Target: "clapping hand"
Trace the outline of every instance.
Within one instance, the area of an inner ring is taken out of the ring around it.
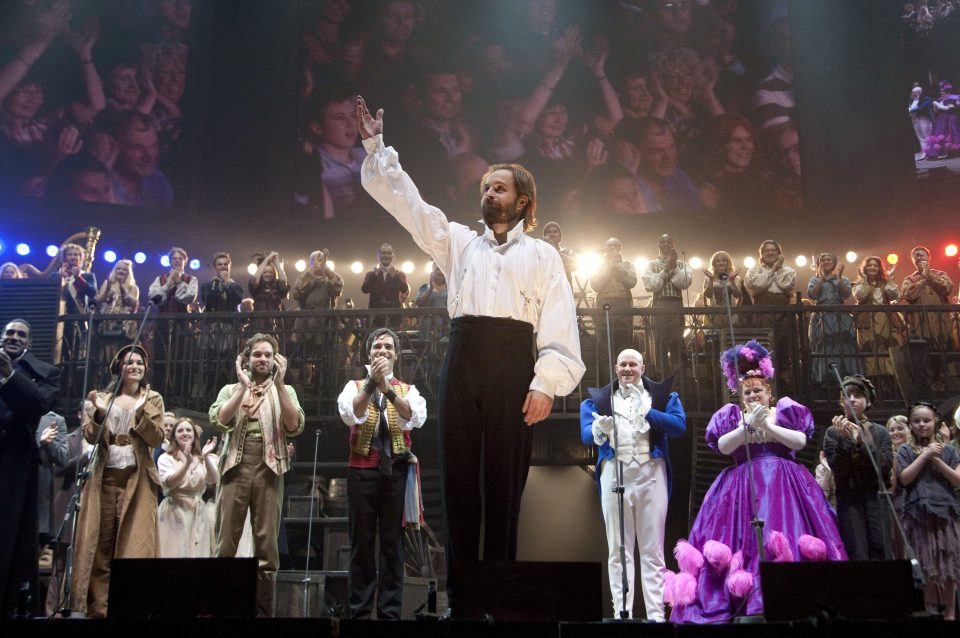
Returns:
[[[384,112],[382,108],[377,110],[375,118],[371,115],[363,98],[357,95],[357,111],[358,127],[361,139],[367,139],[383,133],[383,116]]]
[[[236,359],[236,370],[238,381],[243,388],[247,389],[251,388],[253,384],[251,378],[243,368],[243,358],[240,354]]]
[[[201,452],[202,455],[205,456],[213,452],[216,448],[218,441],[218,437],[212,436],[204,445]]]
[[[45,429],[41,435],[40,441],[41,445],[45,446],[49,444],[54,441],[57,436],[58,432],[58,428],[55,422]]]
[[[753,402],[744,415],[744,423],[751,429],[763,428],[766,423],[766,414],[768,410],[766,406],[759,402]]]
[[[614,417],[606,415],[601,415],[593,411],[594,422],[604,435],[608,437],[612,434],[614,426]]]
[[[923,449],[923,453],[930,457],[940,458],[943,450],[943,444],[934,441],[927,446]]]
[[[104,402],[97,392],[98,391],[93,390],[89,392],[87,398],[88,400],[96,410],[97,414],[100,416],[104,415],[106,411],[106,406]]]
[[[0,378],[5,379],[11,375],[13,371],[13,366],[12,361],[9,356],[5,351],[0,350]]]

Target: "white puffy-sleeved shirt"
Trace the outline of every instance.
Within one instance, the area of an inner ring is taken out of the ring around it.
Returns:
[[[551,396],[570,394],[586,371],[581,358],[574,300],[559,254],[550,244],[523,234],[522,224],[517,224],[508,234],[506,242],[500,246],[489,227],[481,234],[459,223],[449,222],[443,212],[423,201],[415,185],[400,165],[398,155],[392,147],[385,147],[381,134],[362,141],[368,153],[361,170],[362,184],[369,194],[395,218],[411,235],[420,248],[430,255],[446,277],[448,284],[448,312],[453,319],[464,315],[514,319],[531,324],[535,333],[538,355],[530,388]]]

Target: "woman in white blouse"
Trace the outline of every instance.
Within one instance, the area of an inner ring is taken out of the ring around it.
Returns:
[[[157,459],[160,482],[165,498],[159,505],[158,514],[160,553],[161,558],[200,558],[213,556],[213,532],[205,515],[203,494],[208,485],[214,485],[218,479],[216,448],[217,438],[213,437],[200,449],[201,428],[190,419],[182,417],[169,433],[166,452]]]

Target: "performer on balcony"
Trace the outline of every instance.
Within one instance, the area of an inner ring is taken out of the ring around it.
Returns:
[[[421,427],[426,419],[426,403],[415,387],[395,377],[394,370],[399,347],[398,335],[386,328],[373,330],[366,343],[370,362],[366,379],[347,382],[338,399],[338,410],[341,418],[350,428],[350,448],[348,486],[350,547],[349,596],[351,619],[370,619],[377,594],[377,619],[400,619],[404,568],[404,544],[403,529],[407,522],[420,523],[420,511],[404,513],[405,493],[409,487],[416,489],[416,480],[408,487],[408,463],[417,463],[411,452],[411,430]],[[379,535],[379,561],[375,544]]]
[[[440,385],[440,418],[448,539],[448,562],[478,560],[482,543],[484,560],[516,560],[519,511],[531,453],[533,425],[549,416],[555,396],[564,396],[576,388],[584,372],[572,293],[559,255],[553,246],[524,234],[536,226],[536,186],[532,175],[520,165],[493,165],[482,178],[480,206],[486,228],[482,234],[447,219],[443,212],[423,201],[409,176],[402,169],[395,149],[384,146],[382,109],[374,118],[358,96],[360,134],[368,154],[362,168],[362,182],[367,191],[410,232],[417,244],[432,257],[447,278],[451,334]]]
[[[643,356],[635,350],[627,349],[619,353],[616,367],[617,381],[605,388],[589,388],[590,397],[581,403],[581,433],[584,444],[599,446],[596,474],[607,535],[609,580],[615,618],[623,606],[620,522],[617,494],[614,490],[617,480],[617,462],[622,463],[624,496],[623,523],[628,590],[625,609],[632,618],[634,595],[634,547],[639,545],[641,585],[648,621],[664,622],[664,580],[665,566],[663,548],[666,518],[671,478],[667,439],[680,436],[685,432],[686,418],[678,394],[670,391],[671,379],[659,384],[644,376]],[[615,420],[617,429],[616,449],[612,438]]]

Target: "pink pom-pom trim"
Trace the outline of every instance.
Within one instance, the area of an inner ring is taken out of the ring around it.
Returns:
[[[682,572],[692,575],[695,579],[697,577],[704,561],[703,555],[692,545],[684,540],[680,540],[676,545],[674,551],[674,555]]]
[[[677,574],[669,569],[664,572],[664,603],[673,606],[675,605],[674,586]]]
[[[794,555],[787,538],[782,532],[774,531],[770,533],[768,538],[764,545],[768,560],[779,562],[790,562],[794,560]]]
[[[725,544],[717,541],[709,540],[704,545],[703,554],[704,558],[714,571],[721,574],[726,572],[730,564],[732,553],[730,548]]]
[[[743,559],[743,555],[742,551],[737,551],[732,555],[730,563],[729,568],[730,573],[742,569],[744,563]]]
[[[730,571],[730,575],[726,578],[725,583],[727,589],[735,598],[743,598],[752,590],[754,581],[752,574],[742,569]]]
[[[680,572],[674,580],[674,592],[673,596],[674,602],[674,607],[680,608],[690,604],[696,599],[697,579],[689,573]]]
[[[804,534],[799,537],[798,541],[798,545],[801,557],[806,560],[815,561],[821,561],[826,559],[826,546],[825,542],[811,535]]]

